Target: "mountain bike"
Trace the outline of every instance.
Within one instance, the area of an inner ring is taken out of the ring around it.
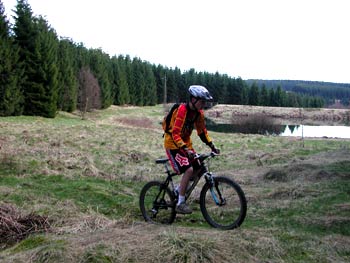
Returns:
[[[204,154],[196,154],[195,158],[199,160],[200,166],[199,170],[197,170],[197,174],[187,189],[185,197],[187,200],[197,185],[201,178],[205,178],[205,182],[200,192],[199,204],[201,212],[205,220],[213,227],[225,230],[233,229],[239,227],[243,222],[246,216],[247,208],[247,203],[245,195],[239,184],[230,178],[223,176],[217,176],[210,172],[209,168],[210,160],[218,155],[212,152]],[[142,189],[140,194],[139,203],[142,214],[145,220],[152,223],[169,224],[174,222],[176,215],[175,209],[178,197],[178,192],[173,181],[173,177],[179,174],[170,171],[168,158],[156,159],[156,164],[163,164],[167,175],[166,179],[162,181],[157,180],[148,182]]]

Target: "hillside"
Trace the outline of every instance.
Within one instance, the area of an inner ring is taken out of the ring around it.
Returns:
[[[138,206],[138,196],[141,188],[147,181],[164,177],[162,169],[154,163],[155,158],[164,157],[160,124],[163,114],[162,105],[150,107],[121,107],[113,106],[105,110],[90,112],[83,121],[79,115],[60,112],[55,119],[22,116],[0,118],[0,249],[0,262],[233,262],[350,262],[350,168],[350,140],[330,139],[305,139],[256,135],[211,133],[212,138],[222,151],[222,155],[211,162],[211,170],[233,178],[241,185],[248,199],[248,212],[246,220],[240,228],[230,231],[219,231],[208,226],[200,212],[195,193],[191,204],[194,214],[184,216],[178,215],[174,224],[170,226],[149,225],[143,221]],[[222,105],[213,108],[206,113],[216,121],[224,123],[232,111]],[[197,136],[192,136],[198,152],[207,151],[206,146],[201,144]],[[243,107],[240,112],[258,111],[258,107]],[[25,222],[42,222],[34,225],[25,231]]]
[[[245,80],[249,86],[250,84],[256,83],[260,86],[264,85],[268,88],[277,88],[279,85],[283,90],[297,93],[298,94],[305,94],[305,95],[321,97],[330,105],[334,103],[334,99],[340,102],[344,105],[337,105],[342,107],[349,106],[350,100],[350,83],[337,83],[327,82],[313,81],[291,80],[268,80],[254,79]]]

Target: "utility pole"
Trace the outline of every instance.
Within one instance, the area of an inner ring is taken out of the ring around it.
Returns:
[[[164,106],[164,110],[166,109],[167,99],[167,87],[166,85],[167,81],[166,77],[166,73],[165,72],[164,81],[164,96],[163,100]]]
[[[305,147],[304,140],[304,127],[303,123],[304,124],[303,120],[304,120],[303,108],[299,108],[299,116],[301,119],[302,136],[302,145],[303,149]]]

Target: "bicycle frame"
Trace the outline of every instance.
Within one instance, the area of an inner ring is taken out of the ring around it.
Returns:
[[[186,192],[185,198],[188,199],[194,189],[197,185],[200,179],[200,178],[204,176],[205,180],[210,183],[211,186],[214,186],[214,182],[212,173],[209,171],[209,167],[208,162],[205,162],[206,159],[210,159],[215,156],[218,155],[212,152],[208,154],[195,155],[195,159],[199,160],[201,164],[198,170],[194,171],[198,173],[193,181],[190,187]],[[156,160],[157,165],[158,164],[163,164],[165,168],[165,172],[167,175],[167,177],[162,185],[162,190],[164,189],[168,187],[169,185],[172,187],[170,188],[176,199],[178,198],[178,194],[176,192],[175,186],[172,177],[179,175],[173,171],[172,173],[169,167],[169,159],[165,158],[164,159],[160,159]],[[221,201],[220,203],[212,190],[211,191],[214,201],[219,205],[223,205],[224,201],[220,196]],[[162,191],[159,193],[163,192],[164,195],[164,192]]]
[[[158,164],[163,164],[165,168],[165,172],[167,175],[166,180],[162,183],[162,187],[165,187],[162,190],[168,187],[169,183],[171,185],[171,189],[174,193],[175,189],[175,187],[173,182],[172,177],[178,175],[177,173],[173,172],[170,171],[168,163],[169,163],[169,159],[165,158],[163,159],[157,159],[156,162]]]

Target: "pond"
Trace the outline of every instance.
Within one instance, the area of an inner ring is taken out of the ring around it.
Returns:
[[[285,129],[284,130],[281,134],[278,135],[282,136],[286,136],[305,137],[319,137],[340,138],[350,138],[350,127],[348,126],[312,126],[306,125],[292,126],[286,125]]]
[[[320,138],[324,137],[331,138],[350,138],[350,126],[334,126],[322,125],[318,126],[306,125],[284,125],[261,123],[246,123],[224,124],[219,124],[207,119],[206,122],[208,131],[211,131],[227,133],[237,133],[252,134],[273,135],[282,136],[305,137],[316,137]]]

